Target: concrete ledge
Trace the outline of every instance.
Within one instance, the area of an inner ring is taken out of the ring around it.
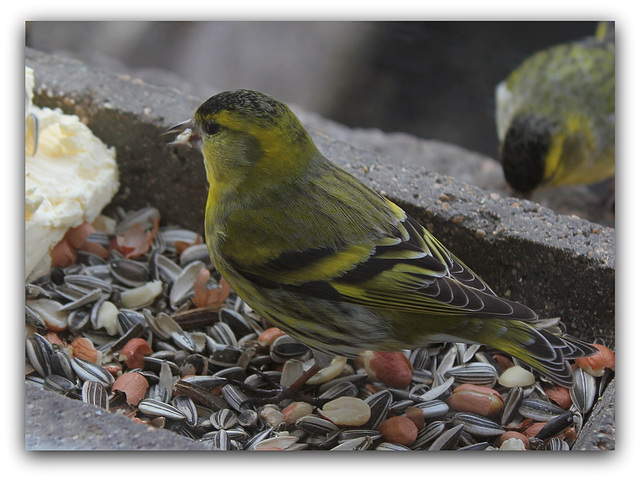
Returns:
[[[300,114],[320,147],[327,157],[398,203],[433,232],[446,245],[491,284],[497,292],[529,305],[542,316],[560,316],[571,333],[589,341],[601,338],[615,348],[615,230],[574,217],[559,215],[532,202],[492,194],[449,177],[429,172],[425,166],[403,163],[403,151],[383,157],[327,135],[328,124],[315,116]],[[168,148],[160,133],[167,127],[189,117],[203,100],[187,96],[177,90],[149,85],[133,78],[91,69],[78,61],[26,49],[26,64],[35,69],[36,87],[35,103],[79,115],[107,145],[116,147],[121,177],[122,192],[112,203],[133,209],[152,203],[161,210],[164,222],[181,224],[201,232],[207,185],[200,153],[194,150]],[[27,430],[33,425],[28,419]]]

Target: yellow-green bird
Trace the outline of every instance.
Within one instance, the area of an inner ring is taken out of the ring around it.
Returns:
[[[192,120],[168,129],[168,133],[182,131],[175,142],[201,146],[209,184],[205,223],[206,241],[213,264],[233,288],[259,315],[320,353],[353,357],[363,350],[390,351],[423,346],[431,342],[456,341],[490,345],[518,358],[560,385],[572,385],[572,371],[567,360],[592,354],[593,348],[578,340],[563,338],[534,327],[535,313],[521,304],[496,296],[490,287],[445,248],[438,240],[396,205],[326,159],[316,147],[300,121],[286,105],[265,94],[247,90],[218,93],[199,106]]]
[[[579,41],[559,45],[539,52],[528,58],[496,87],[496,120],[499,143],[499,155],[507,183],[517,192],[528,194],[540,186],[554,186],[596,183],[615,176],[615,49],[613,25],[604,23],[599,25],[596,35]]]

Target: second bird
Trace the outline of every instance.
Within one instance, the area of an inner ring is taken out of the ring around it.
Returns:
[[[522,194],[528,194],[539,187],[579,184],[593,184],[612,177],[615,172],[615,53],[613,25],[601,23],[594,37],[553,47],[535,54],[526,60],[496,87],[496,123],[500,143],[499,154],[506,181],[513,189]]]

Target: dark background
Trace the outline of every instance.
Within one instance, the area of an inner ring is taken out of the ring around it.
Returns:
[[[306,22],[226,21],[222,22],[27,22],[26,45],[43,51],[65,53],[89,64],[136,76],[148,83],[174,86],[204,99],[222,90],[248,88],[264,91],[282,100],[353,127],[375,127],[387,132],[403,131],[424,138],[449,142],[496,158],[498,149],[494,118],[494,87],[531,53],[549,46],[593,34],[597,22],[546,21],[542,22],[481,21],[465,22]]]

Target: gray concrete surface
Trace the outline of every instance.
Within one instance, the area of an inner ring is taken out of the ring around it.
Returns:
[[[402,149],[381,155],[349,143],[348,131],[305,112],[299,113],[325,155],[402,206],[491,284],[497,292],[526,303],[543,316],[561,316],[571,334],[590,340],[601,338],[615,348],[615,230],[572,216],[561,215],[530,201],[502,196],[430,171],[428,165],[407,163]],[[122,190],[112,204],[134,209],[152,203],[163,212],[163,221],[180,223],[200,231],[207,188],[201,156],[198,151],[166,147],[166,138],[158,136],[163,129],[188,117],[203,100],[186,95],[175,89],[150,85],[136,79],[89,68],[80,62],[27,49],[25,63],[35,69],[36,83],[35,103],[41,106],[57,107],[81,117],[106,144],[116,146],[121,177]],[[58,422],[57,418],[41,418],[46,412],[29,409],[29,404],[43,400],[67,408],[60,399],[51,399],[47,392],[28,391],[25,430],[33,448],[66,448],[69,430],[52,427],[46,440],[39,440],[38,426],[46,422]],[[613,399],[611,395],[584,435],[599,431],[611,432],[611,449],[613,445]],[[447,162],[456,162],[461,173],[477,155],[454,147],[442,147],[436,156]],[[123,426],[108,417],[115,430],[140,427],[134,424]],[[173,442],[158,441],[157,449],[170,449]],[[109,449],[109,443],[96,442],[90,448]],[[330,134],[339,129],[344,136],[341,141]]]

